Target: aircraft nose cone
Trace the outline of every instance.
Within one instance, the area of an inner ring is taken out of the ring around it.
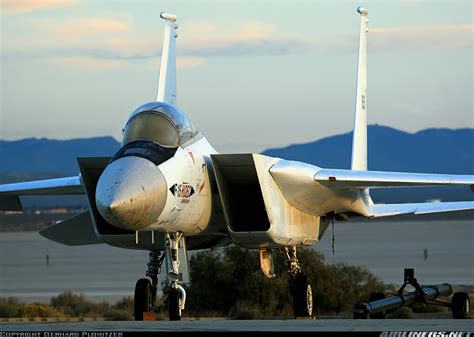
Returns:
[[[160,215],[165,205],[167,193],[167,187],[165,179],[160,170],[150,161],[141,157],[131,156],[121,158],[108,165],[100,177],[96,189],[96,205],[103,218],[113,225],[120,228],[130,230],[138,230],[146,227],[152,224]]]

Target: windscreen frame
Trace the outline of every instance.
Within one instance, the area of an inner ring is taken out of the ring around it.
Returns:
[[[162,113],[155,111],[143,111],[132,116],[126,124],[123,130],[122,141],[122,146],[123,146],[136,141],[149,141],[166,148],[177,148],[181,142],[179,130],[177,126],[169,117]],[[154,118],[159,123],[147,123]],[[169,140],[170,136],[176,138],[173,140]],[[163,131],[167,131],[167,135],[165,135]],[[161,118],[161,122],[157,120]],[[171,132],[175,134],[171,136]],[[164,124],[163,121],[167,121]]]
[[[130,116],[122,131],[123,135],[125,134],[125,130],[134,119],[139,115],[143,113],[149,113],[158,114],[167,118],[175,127],[178,133],[179,137],[178,145],[189,144],[195,139],[199,138],[200,134],[202,136],[195,126],[191,122],[185,113],[174,106],[164,102],[151,102],[142,105],[135,110]],[[123,138],[122,143],[122,147],[133,140]],[[146,140],[153,141],[152,139],[133,139],[136,140]],[[158,142],[157,144],[163,145]]]

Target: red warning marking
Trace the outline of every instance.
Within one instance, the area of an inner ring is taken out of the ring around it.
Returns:
[[[195,160],[192,152],[190,150],[188,153],[192,159],[194,164],[195,164]]]

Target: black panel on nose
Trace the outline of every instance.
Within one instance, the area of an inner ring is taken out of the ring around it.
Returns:
[[[120,149],[111,160],[110,163],[120,158],[131,156],[136,156],[144,158],[149,160],[157,166],[164,162],[173,157],[177,150],[177,148],[167,148],[153,142],[149,141],[142,140],[138,140],[127,144]]]

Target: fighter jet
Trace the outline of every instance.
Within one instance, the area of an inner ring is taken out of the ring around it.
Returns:
[[[313,295],[310,281],[301,268],[297,255],[297,248],[318,244],[331,221],[359,217],[370,219],[405,214],[421,214],[474,209],[474,202],[454,202],[387,204],[375,204],[370,197],[370,189],[410,186],[467,185],[474,187],[474,176],[370,171],[367,166],[367,101],[366,46],[368,27],[368,11],[360,7],[356,10],[360,16],[360,34],[351,169],[327,169],[304,163],[256,154],[219,154],[177,105],[176,60],[177,16],[161,12],[165,27],[157,100],[140,105],[129,117],[124,126],[121,147],[113,157],[77,158],[80,176],[0,185],[0,210],[22,211],[20,196],[85,194],[90,209],[39,232],[46,238],[68,245],[84,245],[102,243],[128,249],[149,250],[149,257],[145,277],[137,281],[134,296],[135,320],[144,320],[144,313],[154,312],[158,283],[158,272],[165,261],[166,276],[171,288],[168,298],[169,320],[180,320],[185,307],[186,293],[182,285],[188,281],[187,268],[187,251],[209,249],[233,243],[247,248],[259,250],[261,269],[268,278],[273,278],[273,252],[281,250],[287,261],[295,317],[313,316]]]

